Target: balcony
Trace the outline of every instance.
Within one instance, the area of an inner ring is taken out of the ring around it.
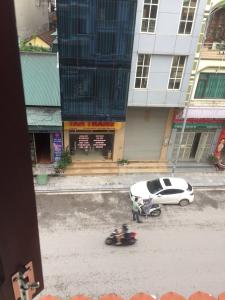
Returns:
[[[218,60],[225,60],[225,42],[220,43],[216,42],[212,42],[214,43],[205,43],[202,47],[200,51],[200,55],[201,59]]]

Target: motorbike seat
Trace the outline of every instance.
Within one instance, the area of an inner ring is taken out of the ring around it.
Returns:
[[[153,203],[152,208],[156,208],[160,206],[158,204],[154,204]]]

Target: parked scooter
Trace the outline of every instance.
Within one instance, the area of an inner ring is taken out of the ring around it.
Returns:
[[[131,245],[135,244],[137,240],[136,237],[136,232],[126,232],[125,234],[124,232],[124,236],[121,240],[121,244],[119,245]],[[110,234],[110,236],[106,238],[105,243],[105,244],[110,245],[116,245],[117,243],[116,234],[117,236],[118,232],[116,229]]]
[[[140,215],[143,216],[147,216],[156,217],[161,215],[161,208],[159,204],[154,204],[151,199],[145,199],[147,200],[141,199],[141,201],[138,201],[138,203],[140,210]]]

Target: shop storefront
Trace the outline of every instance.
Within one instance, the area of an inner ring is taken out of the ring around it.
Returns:
[[[168,160],[174,161],[177,155],[178,148],[179,150],[179,161],[196,162],[200,162],[202,163],[207,162],[209,155],[214,152],[225,121],[224,119],[208,118],[188,118],[186,124],[185,129],[182,140],[180,145],[181,134],[183,123],[182,113],[178,112],[174,115],[173,128],[170,141],[170,145],[168,153]]]
[[[123,138],[123,130],[124,124],[120,122],[100,122],[92,121],[88,122],[82,121],[73,121],[69,122],[64,122],[64,146],[69,150],[72,157],[73,161],[115,161],[119,159],[122,152],[121,149],[122,146],[121,141]]]
[[[46,164],[55,162],[59,160],[60,160],[63,146],[62,145],[62,135],[60,131],[58,132],[49,132],[49,129],[46,128],[41,131],[35,132],[34,131],[29,133],[30,146],[32,163],[34,164],[39,163]]]
[[[33,164],[40,163],[46,164],[51,163],[58,161],[61,157],[63,147],[62,132],[61,112],[59,108],[36,108],[28,108],[26,109],[28,125],[30,145],[31,157]]]

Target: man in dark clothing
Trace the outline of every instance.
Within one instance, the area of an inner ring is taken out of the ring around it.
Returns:
[[[139,209],[140,211],[137,201],[138,201],[137,197],[132,203],[132,207],[133,221],[137,221],[138,223],[142,223],[142,221],[140,221],[139,214]]]
[[[120,232],[118,229],[115,229],[116,242],[116,245],[120,245],[122,244],[121,240],[125,238],[128,238],[127,234],[128,235],[129,235],[128,230],[128,228],[126,224],[123,224]]]

